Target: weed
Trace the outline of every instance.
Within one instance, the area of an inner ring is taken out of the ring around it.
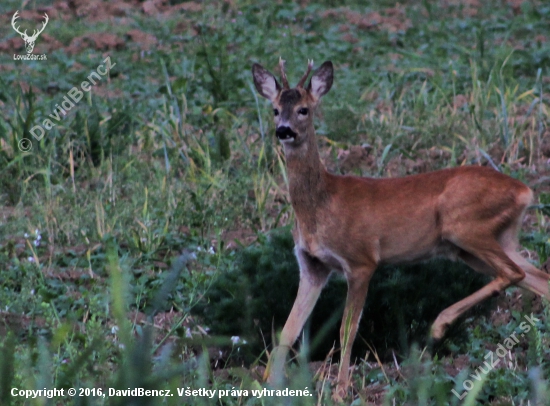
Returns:
[[[276,228],[287,230],[294,220],[286,193],[284,160],[274,140],[268,106],[257,100],[249,79],[253,61],[274,69],[281,54],[295,73],[312,57],[318,63],[330,59],[337,65],[334,90],[326,99],[316,124],[323,141],[321,153],[328,168],[340,167],[339,156],[354,145],[370,144],[373,165],[348,170],[373,176],[386,176],[464,164],[490,165],[536,186],[538,210],[528,212],[523,241],[531,260],[542,263],[548,260],[548,166],[541,147],[549,124],[548,86],[550,45],[547,29],[550,7],[544,2],[442,2],[436,7],[424,1],[399,5],[383,0],[370,4],[325,2],[142,2],[130,5],[114,2],[62,3],[6,1],[0,4],[1,15],[47,10],[51,20],[36,42],[35,53],[47,53],[48,61],[13,61],[11,54],[23,52],[22,40],[7,23],[2,25],[0,96],[0,402],[4,404],[211,404],[209,399],[176,395],[178,388],[267,389],[259,378],[272,333],[285,321],[297,278],[290,237],[265,237]],[[493,316],[468,319],[461,325],[462,335],[448,341],[437,354],[408,349],[412,341],[422,342],[427,327],[449,291],[461,298],[477,286],[469,276],[459,268],[431,264],[424,268],[380,270],[365,311],[362,336],[371,347],[356,347],[353,404],[460,404],[449,389],[458,388],[484,358],[486,347],[509,335],[525,306],[517,305],[515,290],[505,295]],[[514,367],[495,370],[467,396],[467,402],[524,404],[546,398],[548,373],[548,326],[542,324],[513,351]],[[309,388],[316,396],[284,399],[289,404],[330,404],[331,371],[326,362],[314,372],[306,367],[307,359],[323,359],[336,339],[329,327],[338,323],[338,305],[344,298],[345,286],[336,278],[323,294],[327,308],[311,320],[301,352],[289,372],[293,389]],[[11,396],[11,387],[32,390],[45,388],[120,389],[138,385],[152,389],[171,389],[174,397],[137,399],[94,396],[29,399]],[[116,66],[39,140],[30,131],[48,117],[71,88],[80,84],[107,55]],[[215,400],[220,404],[280,404],[282,399],[228,396]],[[251,337],[248,345],[232,345],[230,336]],[[176,273],[181,255],[197,255]],[[549,306],[534,302],[534,311],[546,315]],[[449,153],[449,159],[430,158],[431,151]],[[31,141],[31,150],[18,148],[23,137]],[[251,368],[240,369],[243,359],[251,359]],[[218,321],[205,329],[209,317]],[[275,240],[278,252],[268,245]]]

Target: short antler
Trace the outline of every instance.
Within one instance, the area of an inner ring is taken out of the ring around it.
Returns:
[[[305,73],[300,80],[297,85],[297,87],[303,88],[304,85],[313,67],[313,60],[308,60],[308,64],[307,69]]]
[[[284,89],[289,89],[290,87],[286,76],[285,67],[284,68],[285,61],[280,56],[279,62],[279,66],[281,75],[281,79],[283,86]]]

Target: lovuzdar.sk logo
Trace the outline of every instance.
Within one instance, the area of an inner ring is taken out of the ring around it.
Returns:
[[[48,23],[49,19],[48,15],[44,12],[44,20],[41,28],[33,30],[33,35],[28,35],[26,29],[23,33],[17,25],[16,27],[16,21],[19,17],[18,12],[20,11],[16,11],[12,18],[11,23],[14,30],[21,36],[24,41],[25,45],[26,53],[22,55],[14,54],[14,60],[47,60],[47,56],[44,54],[38,55],[32,54],[36,41],[39,35],[43,32],[45,28]]]

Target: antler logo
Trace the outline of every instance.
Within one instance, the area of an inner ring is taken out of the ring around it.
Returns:
[[[49,20],[48,16],[45,12],[44,16],[45,20],[40,30],[34,30],[31,36],[27,35],[27,30],[21,32],[15,23],[18,17],[18,11],[16,11],[12,18],[12,21],[11,21],[13,29],[19,34],[20,34],[24,41],[27,54],[31,54],[34,48],[36,40],[45,28]]]

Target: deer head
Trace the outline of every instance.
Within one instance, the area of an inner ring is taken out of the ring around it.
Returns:
[[[272,102],[276,128],[276,136],[285,146],[298,147],[308,139],[313,138],[313,115],[321,97],[330,90],[333,80],[333,67],[332,62],[326,61],[314,72],[307,86],[304,85],[313,67],[313,61],[308,61],[307,70],[294,89],[289,87],[284,67],[284,62],[281,58],[279,62],[282,86],[273,75],[259,64],[254,64],[252,69],[255,86],[260,94]]]
[[[22,33],[15,24],[18,17],[18,11],[12,16],[12,26],[17,33],[20,34],[24,41],[27,54],[31,54],[35,46],[35,42],[38,37],[45,28],[49,20],[48,16],[45,12],[44,16],[45,20],[40,30],[34,30],[32,35],[30,36],[27,35],[27,29]]]

